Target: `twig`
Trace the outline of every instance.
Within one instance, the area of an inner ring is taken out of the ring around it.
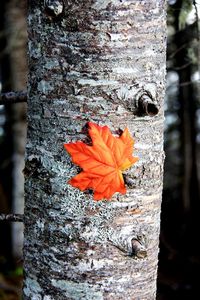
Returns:
[[[200,80],[192,80],[194,81],[183,82],[178,85],[180,86],[185,86],[193,84],[200,83]]]
[[[199,17],[197,3],[195,0],[193,0],[193,4],[195,9],[196,21],[196,29],[197,33],[198,47],[198,61],[197,59],[198,70],[200,73],[200,60],[199,62],[200,58],[200,32],[199,21]],[[198,85],[198,91],[200,94],[200,88]]]
[[[27,100],[27,92],[25,91],[20,91],[16,92],[9,92],[0,94],[0,105],[3,105],[15,103],[26,102]]]
[[[188,44],[189,43],[185,43],[182,45],[177,49],[170,54],[169,55],[169,59],[173,59],[176,55],[177,54],[184,49],[185,49]]]
[[[19,222],[23,222],[24,220],[24,215],[22,214],[0,214],[0,221],[4,221]]]
[[[196,84],[200,83],[200,80],[192,80],[194,81],[190,81],[179,83],[181,84],[177,83],[173,83],[168,86],[167,87],[166,89],[168,90],[173,87],[181,87],[190,85],[195,84]]]
[[[197,38],[199,42],[200,36],[199,21],[198,11],[197,4],[195,0],[193,0],[193,4],[195,9],[196,21],[197,25],[196,30],[197,28]]]
[[[167,68],[167,71],[179,71],[184,69],[193,64],[192,63],[191,61],[187,63],[186,63],[183,65],[179,67],[177,66],[178,67],[173,67]]]

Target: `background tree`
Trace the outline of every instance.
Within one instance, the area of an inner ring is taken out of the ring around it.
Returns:
[[[1,213],[9,213],[13,212],[23,213],[24,192],[23,191],[23,176],[22,171],[24,163],[24,148],[26,133],[26,103],[19,103],[15,105],[10,105],[0,106],[0,119],[2,119],[2,126],[0,129],[0,191],[0,209]],[[22,0],[18,1],[14,0],[8,1],[1,1],[0,8],[1,19],[0,40],[0,71],[1,93],[10,92],[11,90],[18,91],[26,89],[27,66],[26,63],[26,22],[25,18],[26,12],[26,1]],[[0,259],[0,269],[10,270],[14,268],[13,261],[22,257],[22,225],[18,223],[12,224],[0,222],[0,236],[4,237],[4,241],[1,242],[0,255],[3,259]]]
[[[29,37],[28,129],[28,133],[25,174],[26,178],[25,191],[25,235],[24,248],[25,262],[24,300],[34,297],[48,299],[151,299],[155,299],[160,216],[160,207],[162,190],[163,140],[163,107],[165,64],[165,1],[44,1],[29,1],[28,33]],[[110,202],[103,201],[94,202],[92,193],[81,192],[65,182],[79,171],[63,150],[63,143],[83,139],[82,129],[88,120],[109,126],[113,132],[127,126],[136,139],[135,149],[140,161],[126,174],[132,183],[125,196],[115,195]]]
[[[168,30],[169,34],[168,41],[168,77],[166,107],[166,120],[165,143],[166,158],[164,182],[163,204],[162,211],[160,270],[160,281],[159,288],[165,296],[160,299],[196,299],[196,292],[198,289],[200,279],[195,275],[199,264],[199,243],[198,238],[199,219],[198,215],[199,207],[199,118],[199,67],[198,63],[199,43],[199,28],[197,12],[199,8],[199,4],[195,1],[179,0],[172,3],[168,8]]]
[[[12,84],[11,89],[15,91],[21,91],[26,90],[27,80],[27,51],[26,47],[27,43],[26,18],[27,6],[26,1],[10,0],[6,5],[6,18],[7,38],[8,40],[7,47],[9,55],[10,65],[10,79]],[[24,204],[24,177],[22,171],[24,167],[24,159],[26,135],[26,103],[19,103],[16,105],[12,105],[12,121],[13,151],[12,155],[13,167],[12,173],[13,183],[12,193],[13,191],[12,210],[13,212],[23,214]],[[14,257],[18,258],[22,257],[23,229],[23,224],[18,222],[12,224],[12,241],[13,245],[12,249]]]

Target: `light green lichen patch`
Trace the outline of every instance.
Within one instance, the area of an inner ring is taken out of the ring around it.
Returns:
[[[57,60],[53,59],[45,59],[47,60],[45,66],[46,69],[51,70],[59,67],[59,62]]]
[[[27,278],[26,278],[25,282],[24,293],[27,297],[31,297],[31,299],[39,300],[43,298],[42,297],[40,294],[42,291],[42,289],[39,284],[36,280],[37,279]]]
[[[117,2],[114,0],[99,0],[95,2],[92,6],[92,8],[97,9],[104,9],[111,3]]]
[[[41,80],[38,84],[38,91],[39,91],[45,94],[48,94],[48,92],[51,92],[54,88],[50,83],[44,80]]]
[[[66,297],[69,297],[70,299],[77,300],[82,300],[80,299],[89,300],[103,300],[103,296],[101,292],[95,290],[95,286],[92,286],[92,288],[89,284],[85,283],[77,283],[70,281],[60,280],[56,280],[54,279],[51,281],[53,286],[62,290],[63,291],[64,291]]]

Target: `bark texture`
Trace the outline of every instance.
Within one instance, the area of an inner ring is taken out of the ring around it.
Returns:
[[[28,137],[26,150],[25,183],[25,233],[24,250],[25,262],[24,299],[89,299],[124,299],[153,300],[156,296],[156,282],[162,184],[163,156],[163,106],[165,67],[165,41],[166,33],[164,0],[140,1],[98,0],[74,1],[29,1],[29,66],[30,70],[28,92]],[[68,185],[67,181],[79,171],[63,148],[63,143],[84,139],[82,128],[88,120],[102,125],[107,124],[113,132],[127,126],[135,138],[135,155],[139,156],[139,161],[126,174],[128,186],[126,196],[116,194],[110,202],[102,201],[94,203],[92,193],[82,192]],[[141,106],[141,99],[145,99],[145,104]]]

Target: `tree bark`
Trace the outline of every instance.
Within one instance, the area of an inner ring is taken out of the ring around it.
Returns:
[[[28,134],[26,150],[25,190],[24,291],[24,299],[127,299],[153,300],[156,296],[156,284],[162,186],[163,158],[163,105],[165,74],[166,23],[165,0],[142,1],[89,0],[87,1],[45,1],[29,1],[29,15],[28,19],[29,49],[28,122]],[[67,181],[78,172],[78,168],[72,164],[71,160],[64,150],[63,143],[85,139],[82,130],[87,121],[109,126],[113,132],[128,127],[135,139],[135,153],[140,159],[126,174],[129,184],[126,195],[115,194],[110,201],[95,202],[91,193],[82,192],[68,185]],[[140,104],[144,99],[145,105]]]

